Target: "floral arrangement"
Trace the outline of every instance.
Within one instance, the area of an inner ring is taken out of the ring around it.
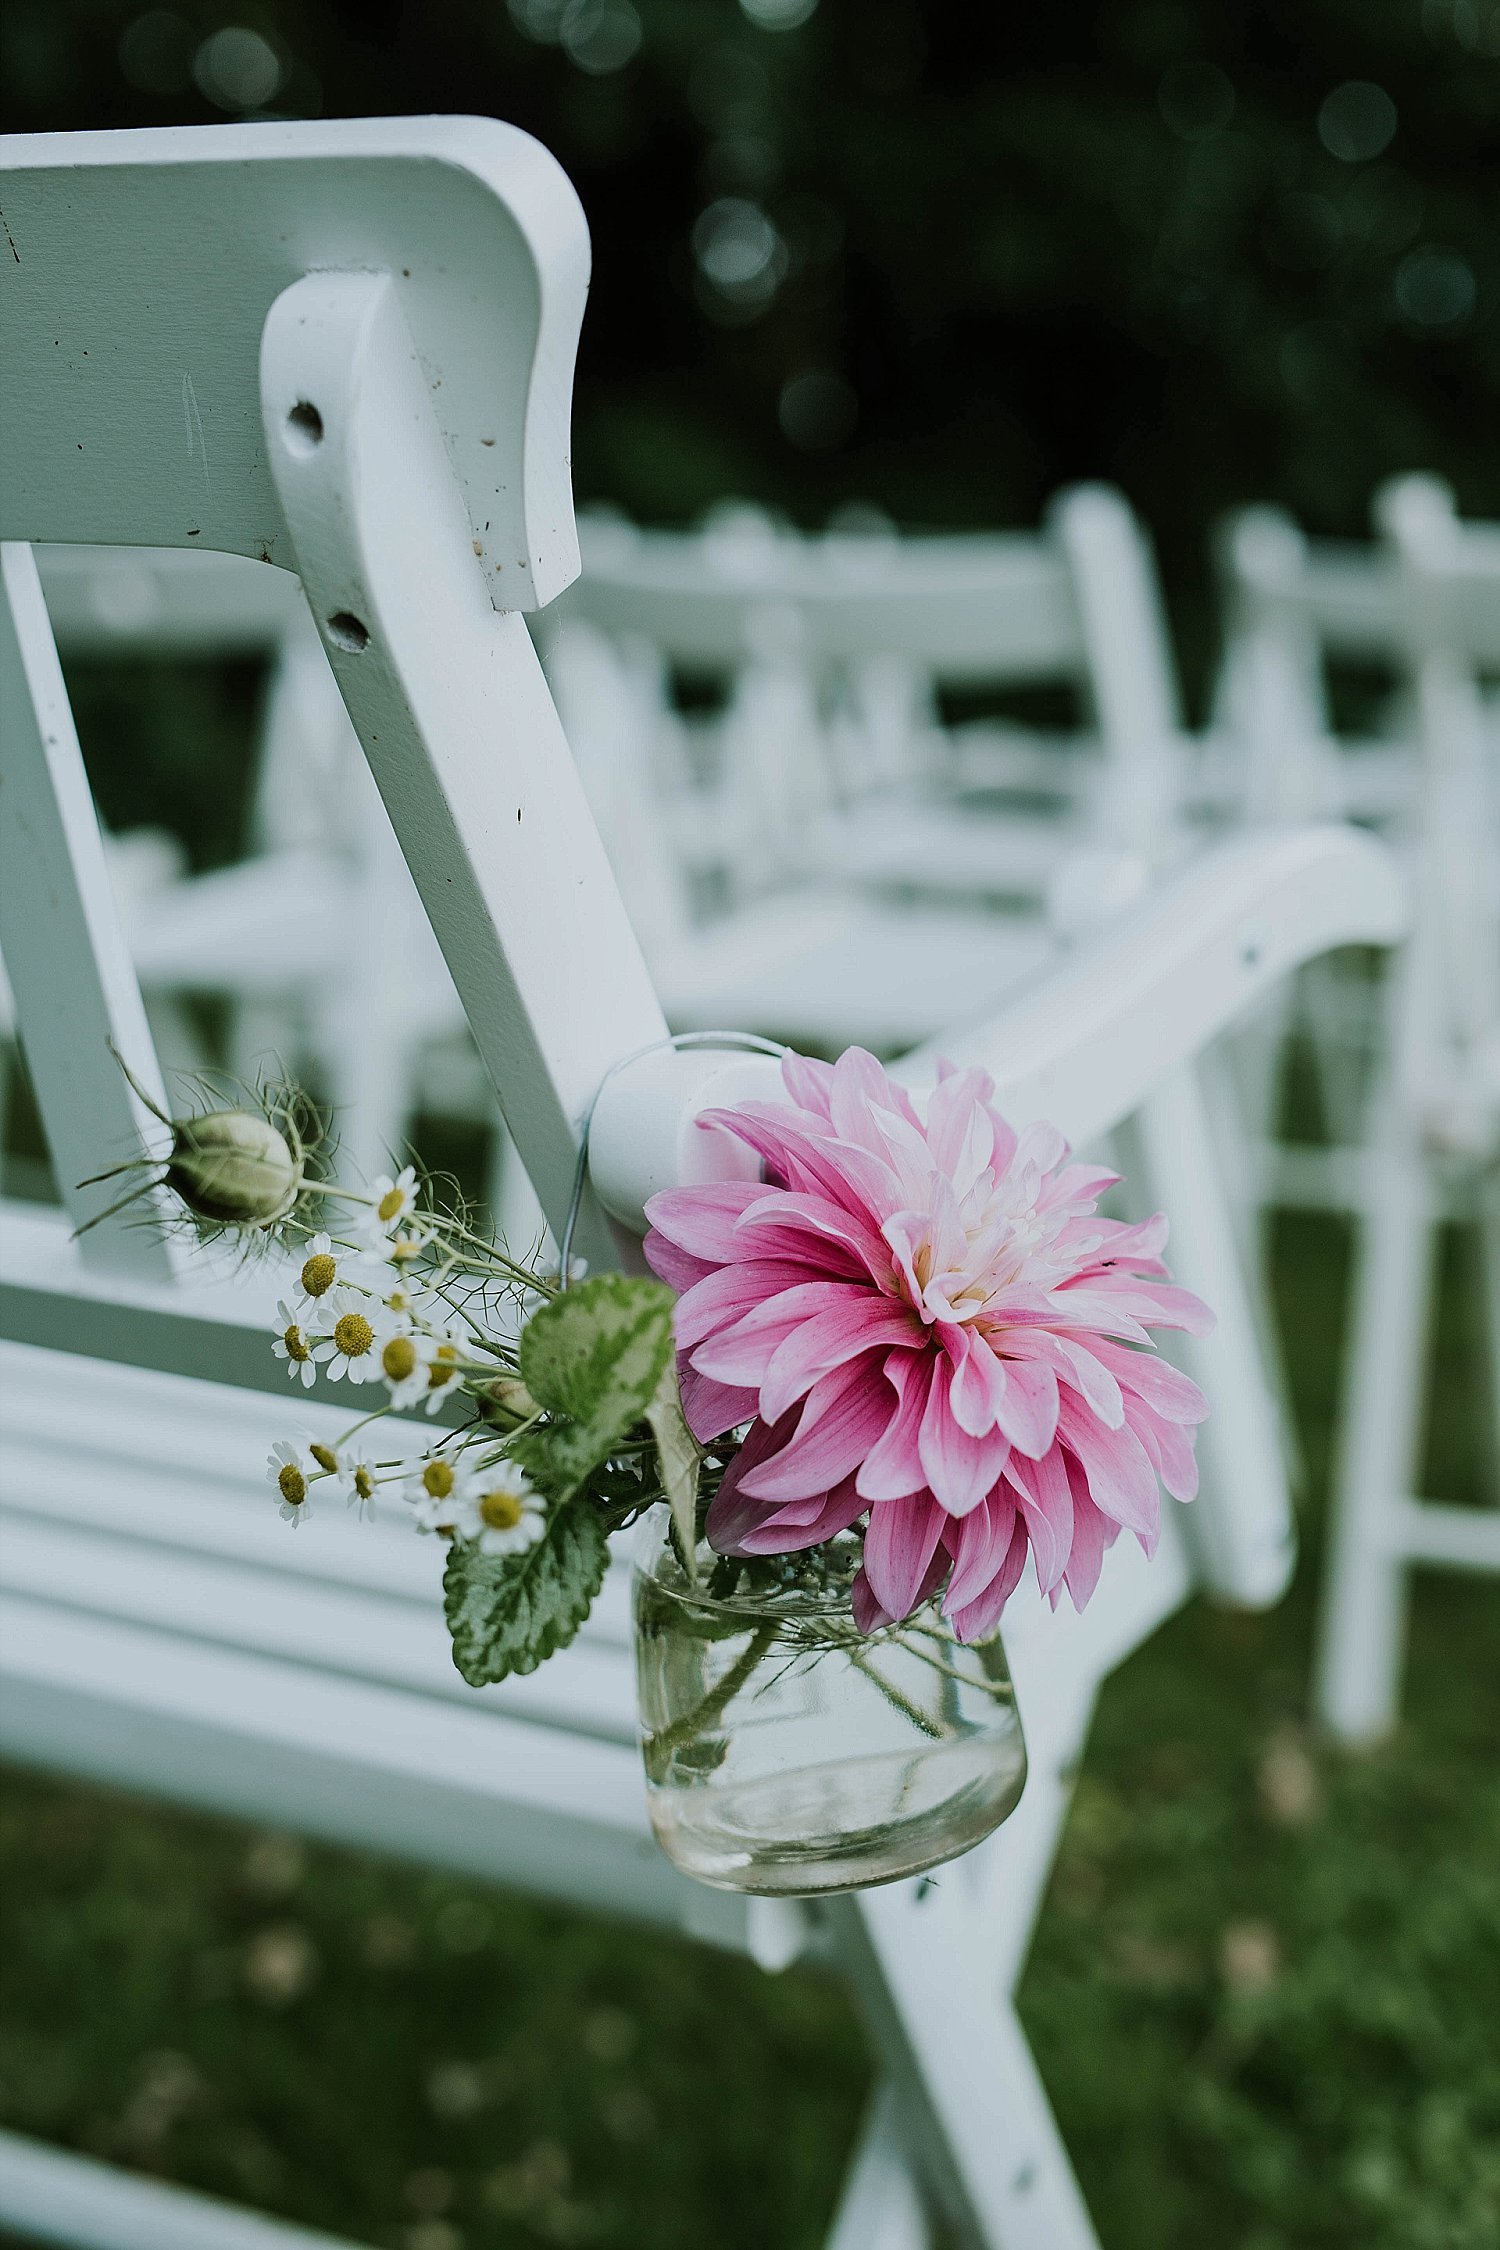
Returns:
[[[200,1227],[279,1245],[295,1265],[270,1346],[297,1388],[324,1376],[373,1401],[332,1444],[312,1436],[275,1445],[266,1472],[282,1517],[297,1526],[329,1492],[363,1514],[388,1498],[445,1547],[445,1606],[458,1669],[474,1685],[533,1669],[576,1634],[604,1577],[610,1535],[666,1500],[681,1567],[696,1584],[705,1540],[715,1598],[815,1576],[825,1557],[848,1633],[878,1638],[935,1601],[958,1641],[984,1641],[1031,1558],[1042,1593],[1085,1605],[1121,1528],[1154,1550],[1162,1489],[1184,1501],[1196,1491],[1191,1429],[1206,1411],[1197,1388],[1152,1349],[1152,1329],[1206,1330],[1211,1316],[1166,1274],[1164,1218],[1126,1225],[1096,1210],[1115,1174],[1075,1163],[1051,1127],[1011,1130],[981,1069],[946,1070],[922,1111],[870,1054],[851,1049],[834,1064],[784,1057],[785,1101],[707,1113],[758,1156],[762,1177],[666,1191],[649,1204],[645,1255],[656,1276],[550,1274],[479,1231],[408,1167],[357,1192],[320,1177],[286,1100],[172,1121],[169,1155],[143,1170],[149,1189],[168,1192]],[[424,1414],[438,1424],[418,1459],[381,1443],[385,1418]]]

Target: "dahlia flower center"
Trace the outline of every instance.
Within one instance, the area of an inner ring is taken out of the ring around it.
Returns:
[[[970,1322],[980,1320],[1004,1293],[1022,1282],[1047,1286],[1068,1264],[1058,1264],[1047,1255],[1069,1214],[1039,1212],[1033,1203],[1018,1204],[1013,1186],[997,1184],[993,1173],[985,1173],[962,1200],[958,1214],[963,1246],[954,1257],[955,1242],[935,1216],[931,1232],[912,1257],[912,1274],[919,1292],[916,1308],[923,1318]]]

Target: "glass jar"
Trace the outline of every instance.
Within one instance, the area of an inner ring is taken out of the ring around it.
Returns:
[[[660,1506],[644,1519],[636,1539],[634,1597],[639,1713],[651,1824],[675,1865],[713,1887],[771,1895],[821,1895],[914,1875],[968,1849],[1001,1823],[1018,1804],[1027,1771],[1024,1741],[1001,1640],[961,1644],[934,1605],[867,1637],[858,1632],[849,1613],[849,1589],[859,1562],[859,1541],[847,1536],[805,1556],[762,1558],[739,1572],[703,1545],[690,1580],[670,1539],[668,1512]]]

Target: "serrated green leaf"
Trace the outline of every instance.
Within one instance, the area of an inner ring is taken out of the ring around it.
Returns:
[[[477,1541],[453,1541],[444,1573],[445,1610],[456,1666],[469,1685],[478,1686],[532,1671],[572,1640],[590,1610],[608,1565],[608,1541],[596,1510],[587,1500],[575,1501],[554,1510],[543,1538],[523,1554],[508,1557],[483,1555]]]
[[[646,1416],[672,1352],[672,1290],[652,1279],[605,1274],[568,1289],[532,1316],[521,1334],[519,1357],[522,1378],[539,1405],[554,1419],[546,1432],[544,1481],[560,1498],[576,1490],[634,1424]]]
[[[691,1576],[696,1576],[697,1503],[701,1455],[683,1416],[675,1361],[669,1357],[646,1413],[656,1444],[662,1482],[670,1507],[680,1550]]]

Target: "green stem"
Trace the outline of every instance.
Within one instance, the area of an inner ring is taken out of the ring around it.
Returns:
[[[936,1723],[878,1671],[868,1657],[851,1651],[850,1663],[878,1689],[888,1702],[922,1732],[935,1740],[943,1740],[949,1730]]]
[[[962,1685],[980,1689],[993,1696],[1002,1695],[1001,1683],[979,1680],[949,1664],[927,1650],[912,1645],[905,1635],[899,1633],[891,1637],[914,1658],[927,1664],[945,1677]],[[1009,1699],[1009,1682],[1003,1688],[1003,1697]]]
[[[353,1436],[373,1422],[389,1414],[393,1410],[387,1405],[383,1405],[359,1420],[338,1438],[334,1451],[349,1443]]]
[[[746,1684],[777,1636],[777,1623],[773,1621],[758,1626],[744,1650],[714,1688],[699,1703],[664,1728],[647,1737],[645,1747],[653,1765],[700,1737],[719,1717]]]

